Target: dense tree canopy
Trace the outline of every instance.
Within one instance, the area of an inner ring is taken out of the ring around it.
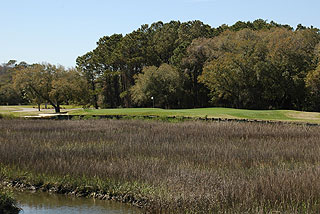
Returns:
[[[152,106],[154,102],[149,98],[154,97],[156,106],[167,108],[189,108],[215,106],[220,106],[255,109],[291,109],[320,111],[320,106],[320,73],[320,44],[320,36],[319,29],[304,26],[300,24],[295,28],[285,25],[259,19],[252,22],[244,22],[240,21],[230,26],[224,24],[216,28],[211,27],[198,20],[186,22],[174,21],[164,23],[160,21],[149,25],[143,25],[127,35],[116,34],[99,38],[96,48],[77,58],[77,70],[66,70],[58,66],[46,65],[29,65],[23,62],[19,64],[13,60],[0,66],[0,104],[15,104],[30,101],[35,103],[48,102],[57,107],[60,103],[79,102],[97,108],[104,108]]]
[[[77,66],[85,75],[90,86],[91,102],[97,109],[98,106],[105,107],[115,107],[122,106],[126,107],[135,106],[136,102],[132,102],[132,98],[131,89],[135,82],[134,76],[142,72],[144,66],[159,66],[164,63],[171,64],[176,67],[180,68],[182,59],[186,56],[188,47],[195,38],[204,37],[213,37],[213,29],[208,25],[204,24],[200,21],[193,21],[182,23],[178,21],[172,21],[168,23],[158,22],[149,25],[143,25],[138,29],[124,36],[117,34],[101,38],[97,43],[97,47],[84,55],[77,58]],[[188,106],[185,102],[183,106]]]
[[[211,49],[211,60],[206,65],[203,73],[199,80],[207,86],[211,92],[212,101],[217,105],[222,104],[229,106],[241,108],[275,108],[302,109],[306,98],[305,79],[308,72],[315,69],[314,59],[315,60],[314,48],[319,41],[319,37],[317,32],[313,30],[298,31],[294,32],[283,28],[279,28],[265,31],[254,31],[246,29],[236,32],[227,31],[219,36],[214,38],[207,42]]]

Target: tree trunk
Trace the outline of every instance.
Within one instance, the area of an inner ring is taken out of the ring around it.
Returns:
[[[96,87],[94,81],[91,81],[91,85],[93,93],[94,93],[93,97],[93,104],[95,109],[98,109],[98,97],[95,93],[96,93]]]
[[[40,106],[40,104],[38,104],[38,111],[41,111]]]
[[[55,107],[54,105],[55,113],[60,113],[60,105],[58,103]]]
[[[94,95],[94,108],[97,109],[99,108],[98,103],[98,96],[96,95]]]

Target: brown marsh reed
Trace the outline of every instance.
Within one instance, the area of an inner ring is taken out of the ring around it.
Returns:
[[[153,213],[271,213],[275,212],[288,213],[317,213],[320,209],[320,128],[294,125],[266,124],[226,122],[187,122],[175,123],[133,120],[92,120],[62,121],[0,120],[0,164],[5,167],[23,170],[31,173],[49,176],[67,177],[74,179],[82,177],[89,180],[93,178],[97,179],[96,188],[105,188],[109,191],[125,191],[148,198],[147,210]]]

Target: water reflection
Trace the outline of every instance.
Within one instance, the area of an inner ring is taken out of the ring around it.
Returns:
[[[92,199],[78,198],[75,197],[62,195],[45,193],[15,192],[14,195],[23,211],[19,212],[22,214],[139,214],[143,212],[139,209],[125,204],[109,201],[105,201]]]

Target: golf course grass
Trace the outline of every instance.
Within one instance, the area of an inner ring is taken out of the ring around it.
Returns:
[[[178,109],[170,110],[154,108],[124,108],[122,109],[84,109],[72,111],[69,113],[72,115],[119,115],[138,116],[142,116],[147,115],[164,117],[169,116],[201,117],[213,118],[244,119],[266,120],[281,121],[290,121],[305,122],[320,123],[320,113],[311,112],[307,112],[288,110],[247,110],[243,109],[223,108],[209,108],[187,109]]]
[[[244,109],[222,108],[207,108],[185,109],[172,109],[146,108],[128,108],[106,109],[84,109],[78,106],[62,106],[62,112],[67,112],[71,115],[116,115],[139,116],[156,116],[165,117],[169,116],[200,117],[215,118],[238,119],[266,120],[279,121],[292,121],[297,122],[320,123],[320,113],[314,112],[308,112],[289,110],[248,110]],[[0,114],[5,116],[18,117],[38,115],[40,113],[54,113],[54,109],[43,109],[39,112],[35,106],[0,106]]]

